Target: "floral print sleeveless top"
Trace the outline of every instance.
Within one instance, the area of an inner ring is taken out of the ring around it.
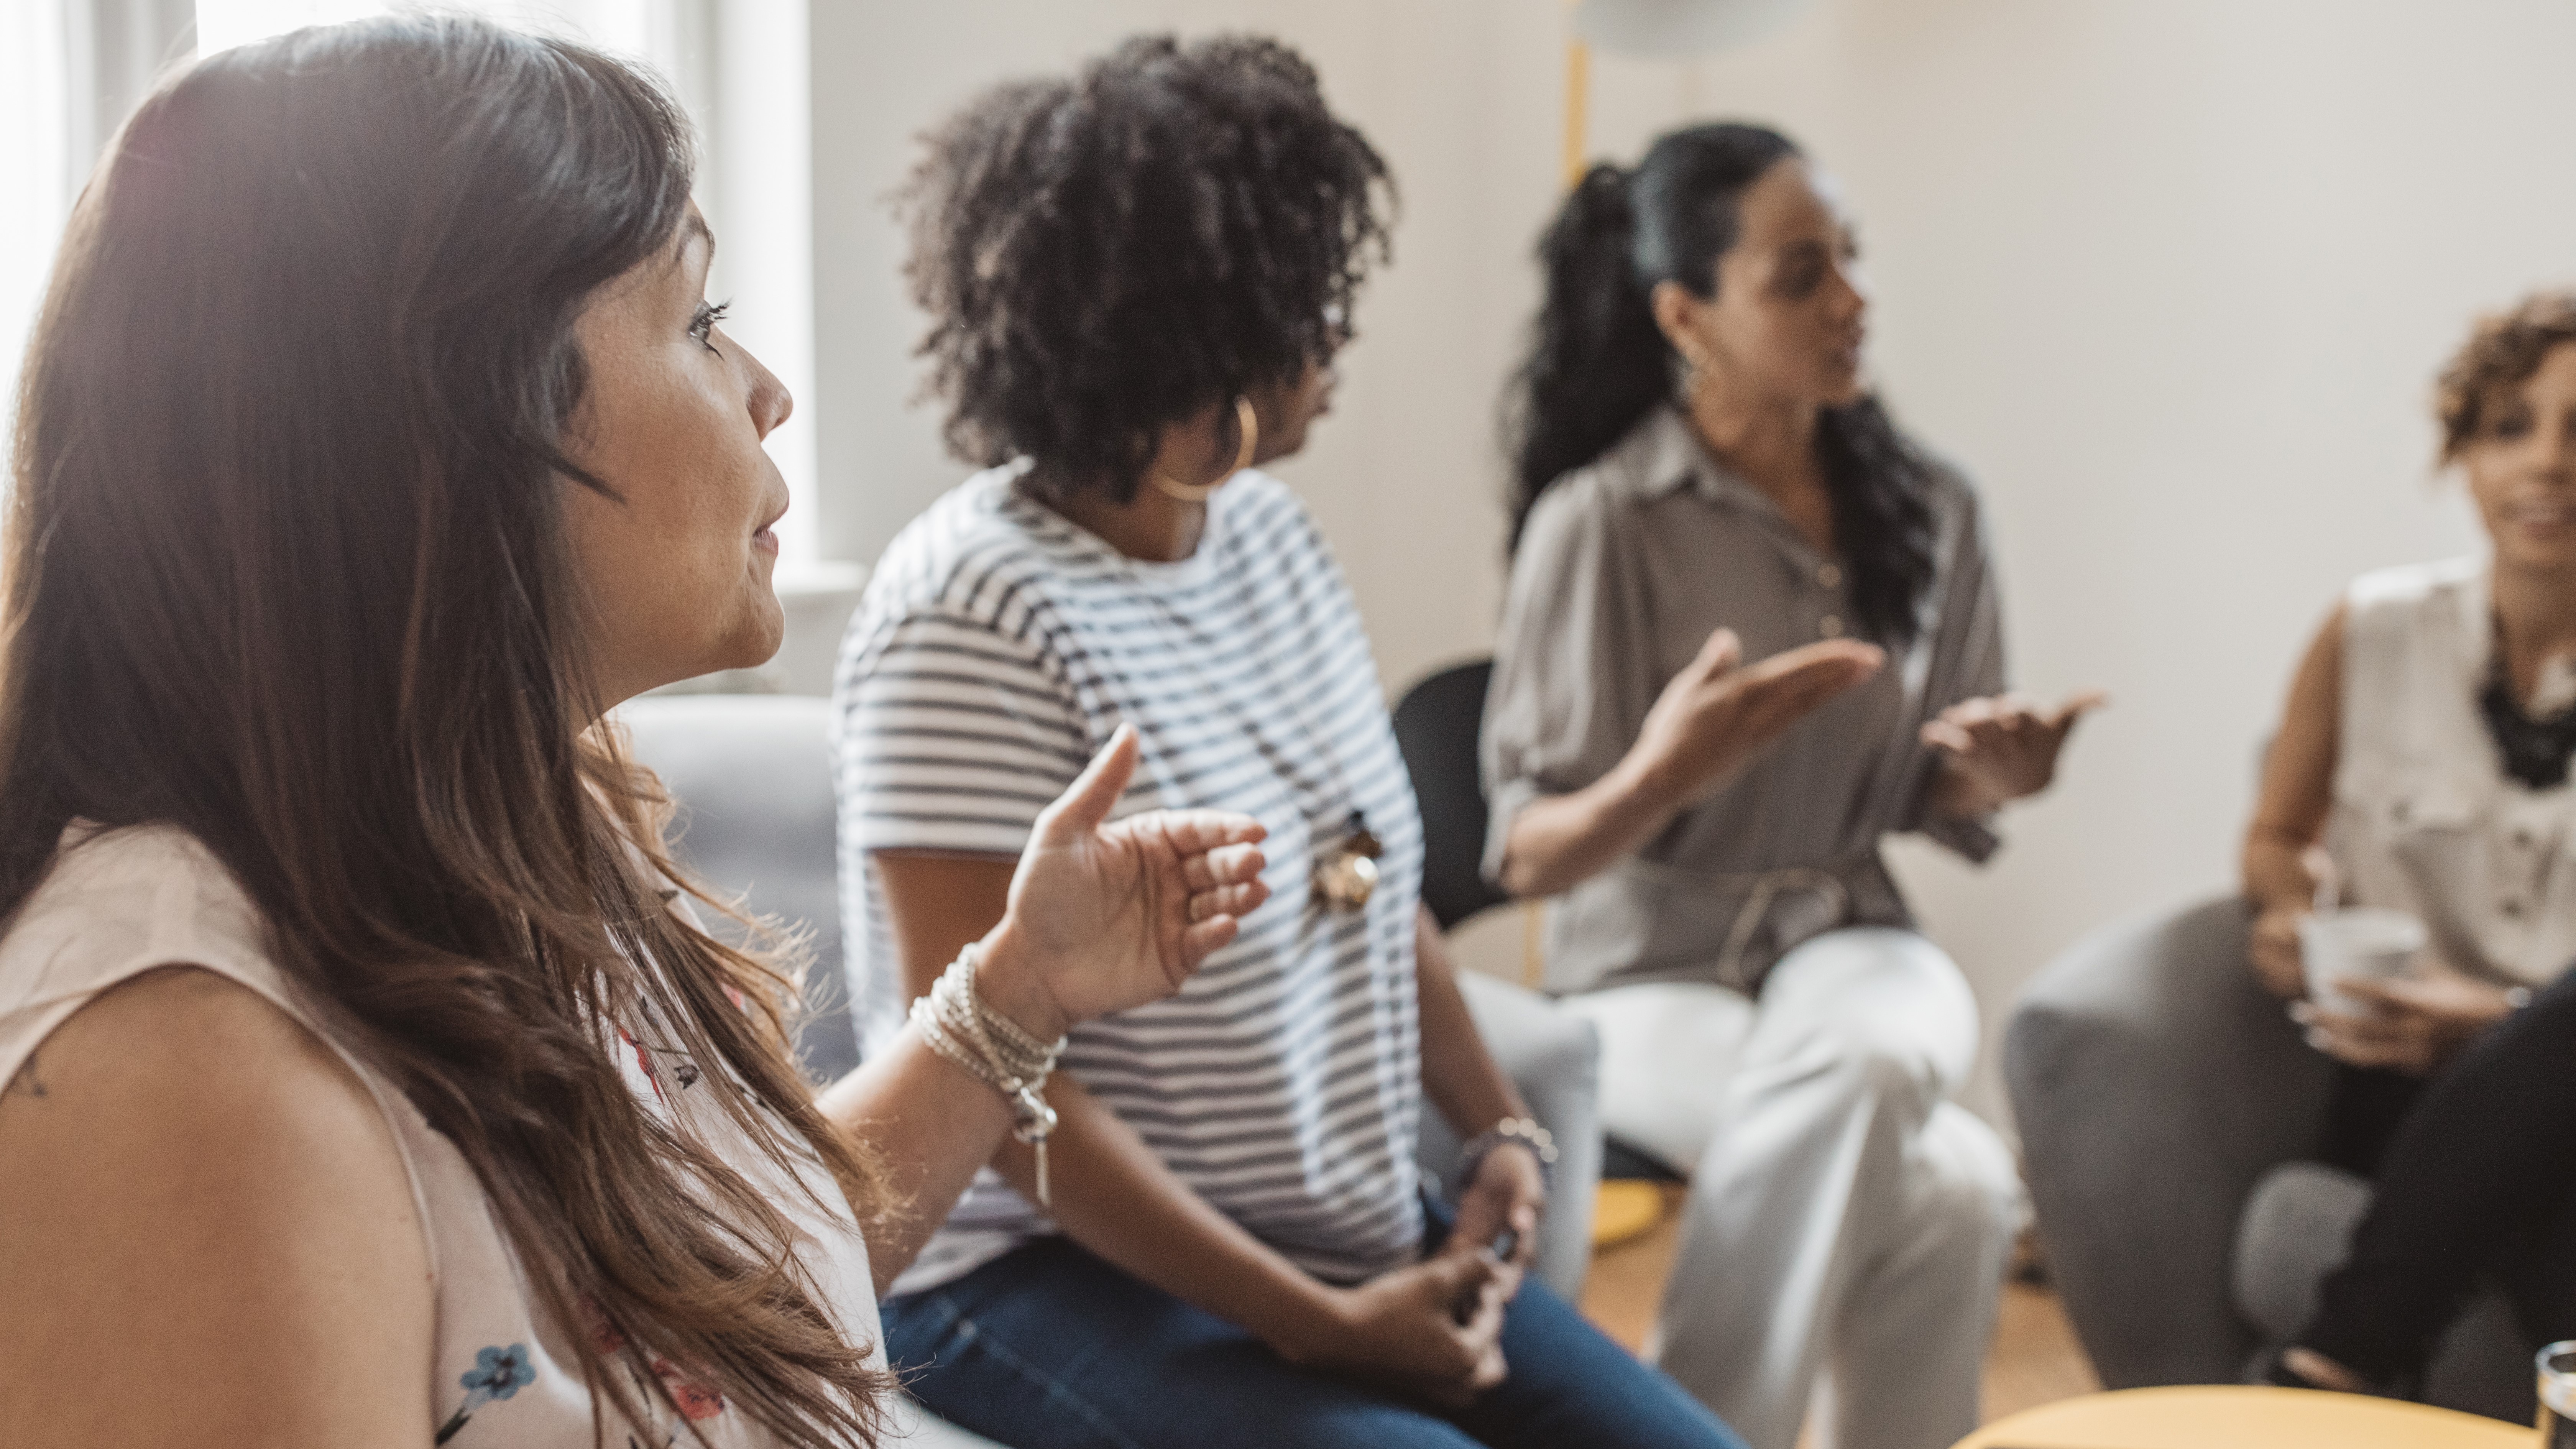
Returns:
[[[260,994],[333,1046],[374,1096],[404,1157],[435,1280],[434,1443],[465,1449],[505,1445],[515,1449],[668,1449],[703,1439],[724,1449],[758,1449],[775,1439],[674,1363],[642,1359],[605,1323],[581,1326],[635,1381],[656,1423],[594,1422],[613,1408],[593,1402],[562,1324],[541,1320],[514,1253],[498,1231],[478,1180],[459,1152],[392,1085],[329,1037],[266,955],[259,913],[218,861],[190,836],[169,826],[102,831],[77,824],[67,831],[50,873],[0,941],[0,1084],[10,1081],[48,1034],[106,988],[156,967],[185,964],[210,970]],[[615,1039],[630,1087],[664,1119],[710,1144],[729,1164],[766,1189],[801,1231],[800,1257],[823,1302],[854,1340],[875,1346],[882,1367],[882,1343],[865,1246],[839,1188],[817,1160],[799,1164],[814,1197],[798,1189],[735,1129],[709,1095],[716,1087],[697,1064],[620,1026]],[[676,1414],[649,1390],[648,1374],[669,1387]]]

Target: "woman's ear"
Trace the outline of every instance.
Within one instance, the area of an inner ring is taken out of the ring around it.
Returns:
[[[1708,361],[1705,347],[1698,335],[1696,325],[1705,302],[1678,282],[1666,280],[1656,283],[1649,295],[1650,308],[1659,329],[1670,344],[1694,370],[1705,370]]]

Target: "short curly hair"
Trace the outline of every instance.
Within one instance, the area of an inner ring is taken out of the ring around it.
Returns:
[[[2531,378],[2554,348],[2576,342],[2576,293],[2544,292],[2526,298],[2511,310],[2483,318],[2442,372],[2436,388],[2436,412],[2442,431],[2440,460],[2445,464],[2455,463],[2486,422],[2501,394]]]
[[[918,351],[933,361],[929,390],[948,401],[947,442],[961,457],[989,466],[1028,456],[1049,489],[1104,488],[1121,502],[1132,498],[1163,428],[1255,387],[1291,382],[1349,341],[1351,306],[1371,267],[1387,260],[1394,188],[1379,153],[1326,108],[1314,69],[1291,48],[1263,37],[1224,36],[1183,43],[1168,35],[1134,37],[1072,76],[1007,83],[983,95],[927,137],[927,152],[899,200],[912,234],[907,279],[932,324]]]

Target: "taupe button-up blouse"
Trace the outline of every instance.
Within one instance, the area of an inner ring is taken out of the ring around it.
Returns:
[[[1999,843],[1985,822],[1935,816],[1926,805],[1939,754],[1919,741],[1920,726],[1950,705],[2004,689],[1999,606],[1972,489],[1945,468],[1932,482],[1937,566],[1916,640],[1869,681],[1817,709],[1731,784],[1677,818],[1635,855],[1566,892],[1550,915],[1546,984],[1559,992],[1650,979],[1701,979],[1752,990],[1785,951],[1821,932],[1849,924],[1912,925],[1910,912],[1878,855],[1885,833],[1918,830],[1981,862]],[[1484,868],[1497,874],[1514,815],[1541,795],[1575,792],[1605,775],[1632,746],[1657,695],[1721,625],[1740,634],[1748,662],[1852,630],[1855,618],[1841,563],[1817,553],[1763,494],[1713,460],[1675,409],[1661,408],[1598,461],[1551,486],[1532,511],[1515,560],[1483,727],[1482,763],[1492,816]]]

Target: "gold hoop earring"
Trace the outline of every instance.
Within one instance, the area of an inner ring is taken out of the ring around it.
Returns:
[[[1180,502],[1203,504],[1232,478],[1250,465],[1256,452],[1259,430],[1257,413],[1244,394],[1234,399],[1239,437],[1238,455],[1230,469],[1213,483],[1198,485],[1179,483],[1157,470],[1148,477],[1158,491]]]

